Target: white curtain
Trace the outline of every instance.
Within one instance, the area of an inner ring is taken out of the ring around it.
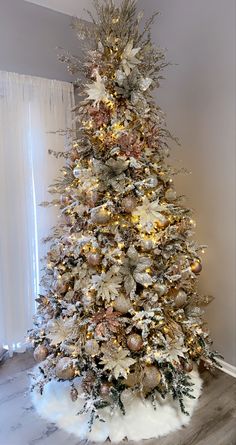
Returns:
[[[48,149],[63,151],[66,141],[66,137],[52,132],[72,128],[72,114],[71,109],[74,104],[73,86],[69,83],[51,80],[5,72],[0,72],[0,346],[7,346],[10,352],[24,350],[26,332],[32,325],[32,317],[35,311],[35,298],[39,290],[39,279],[41,266],[39,259],[43,254],[45,249],[41,242],[41,238],[47,235],[56,220],[56,209],[45,209],[37,206],[43,201],[50,199],[47,190],[48,186],[57,175],[62,162],[48,155]]]

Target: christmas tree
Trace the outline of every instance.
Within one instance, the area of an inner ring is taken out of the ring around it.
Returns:
[[[208,330],[202,317],[203,307],[211,301],[211,297],[199,295],[196,288],[198,276],[202,268],[200,254],[202,246],[197,245],[192,238],[194,226],[191,210],[185,207],[182,196],[178,196],[173,184],[173,178],[177,171],[167,162],[171,144],[174,140],[167,129],[163,113],[153,100],[152,93],[159,85],[166,62],[163,52],[151,43],[150,29],[154,16],[145,24],[143,33],[138,28],[143,14],[137,14],[134,0],[124,0],[118,8],[109,0],[95,1],[96,16],[91,27],[79,18],[74,21],[74,28],[84,47],[84,61],[68,54],[61,56],[71,72],[84,75],[87,79],[82,91],[84,98],[74,110],[76,127],[70,149],[55,156],[64,156],[65,162],[61,176],[49,189],[55,196],[51,204],[59,205],[61,212],[60,220],[46,241],[50,243],[45,270],[41,285],[44,290],[37,300],[38,306],[34,328],[29,334],[35,346],[35,359],[40,362],[40,374],[35,385],[44,397],[44,386],[53,380],[70,382],[71,399],[76,402],[79,392],[75,384],[78,378],[83,392],[83,404],[80,414],[89,413],[91,425],[105,406],[112,412],[118,409],[125,416],[125,396],[133,395],[152,402],[154,411],[158,398],[171,396],[179,402],[182,411],[187,414],[184,399],[192,397],[191,370],[202,361],[209,368],[214,366],[217,354],[212,351]],[[82,80],[78,78],[77,85],[81,88]]]

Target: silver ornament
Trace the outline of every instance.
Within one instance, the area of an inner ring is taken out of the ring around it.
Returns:
[[[157,291],[159,296],[160,296],[164,295],[167,291],[167,286],[161,283],[157,283],[154,285],[154,289]]]
[[[151,176],[151,177],[147,179],[146,184],[148,187],[152,188],[156,187],[158,183],[158,179],[154,176]]]
[[[142,240],[142,244],[141,242],[143,250],[148,251],[152,250],[153,246],[153,241],[150,239],[146,239]]]
[[[86,341],[85,346],[85,351],[88,355],[93,356],[95,356],[99,351],[99,346],[98,342],[94,339],[89,339],[91,340]]]
[[[81,171],[79,167],[77,165],[73,170],[73,174],[75,178],[79,178],[80,174],[80,170]]]
[[[110,212],[103,208],[101,208],[95,212],[92,213],[92,222],[100,224],[104,224],[108,222],[109,222],[110,218]]]

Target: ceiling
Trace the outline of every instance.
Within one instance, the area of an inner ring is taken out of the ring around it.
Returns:
[[[66,14],[73,16],[79,16],[83,18],[88,18],[85,10],[90,9],[91,9],[93,1],[91,0],[24,0],[26,1],[60,12]]]

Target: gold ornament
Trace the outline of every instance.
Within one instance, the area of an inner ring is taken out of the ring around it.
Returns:
[[[193,273],[198,274],[201,272],[202,268],[202,266],[199,260],[195,260],[191,265],[191,269]]]
[[[41,361],[45,360],[48,354],[48,349],[43,345],[38,345],[34,351],[34,358],[37,362],[41,362]]]
[[[104,224],[110,221],[110,217],[111,217],[110,213],[107,209],[103,208],[100,208],[100,209],[92,214],[92,222],[95,223],[100,224]]]
[[[167,189],[165,193],[165,197],[167,200],[168,201],[174,201],[176,199],[177,195],[176,191],[174,189],[170,188],[168,189]]]
[[[175,307],[179,308],[185,305],[185,304],[187,300],[187,295],[184,290],[180,289],[175,297],[174,304]]]
[[[75,370],[73,366],[73,364],[70,358],[68,357],[62,357],[58,362],[56,366],[56,371],[55,369],[56,375],[57,377],[62,380],[69,380],[73,378],[75,374]]]
[[[135,198],[134,198],[131,196],[126,196],[122,201],[122,208],[123,208],[125,212],[130,213],[134,210],[137,204]]]
[[[163,221],[157,221],[156,223],[158,227],[158,228],[163,229],[164,229],[169,225],[169,221],[166,219],[161,220]]]
[[[132,305],[129,299],[123,295],[121,294],[114,300],[114,304],[113,306],[115,310],[123,314],[127,313],[130,309],[131,309]]]
[[[88,264],[91,266],[96,266],[100,264],[101,262],[101,256],[97,253],[89,253],[87,257]]]
[[[142,337],[138,334],[130,334],[127,339],[127,345],[130,350],[134,352],[136,352],[143,348],[143,344]]]
[[[145,366],[144,371],[143,384],[144,390],[149,391],[155,388],[159,384],[161,379],[161,375],[159,371],[156,367],[157,366],[150,365],[152,366]]]
[[[99,346],[98,342],[94,339],[89,339],[91,340],[86,341],[85,346],[85,351],[88,355],[93,356],[95,356],[99,351]]]

